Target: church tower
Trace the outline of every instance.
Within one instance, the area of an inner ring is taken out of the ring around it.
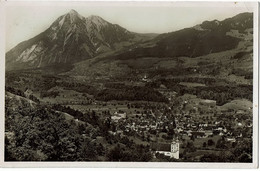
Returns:
[[[171,144],[171,157],[177,159],[179,159],[179,140],[177,139],[176,141],[174,138]]]

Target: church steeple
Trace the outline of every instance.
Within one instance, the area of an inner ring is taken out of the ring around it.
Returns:
[[[171,149],[172,157],[177,158],[175,159],[179,159],[179,142],[178,138],[173,138],[171,145]]]

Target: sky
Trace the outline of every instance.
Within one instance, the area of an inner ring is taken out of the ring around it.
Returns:
[[[202,3],[195,2],[191,3],[177,2],[115,2],[67,2],[63,3],[45,2],[40,3],[28,2],[24,2],[22,3],[10,3],[5,6],[6,22],[6,50],[8,51],[19,43],[35,36],[47,29],[58,17],[67,13],[72,9],[76,10],[81,15],[85,17],[92,15],[97,15],[109,22],[114,24],[118,24],[130,31],[141,33],[163,33],[175,31],[180,29],[194,26],[201,23],[206,20],[223,20],[243,12],[253,12],[250,4],[240,2],[236,3],[229,3],[225,2],[211,3],[206,2]]]

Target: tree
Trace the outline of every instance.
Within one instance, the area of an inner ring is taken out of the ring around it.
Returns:
[[[201,162],[218,162],[219,160],[219,156],[216,156],[218,155],[211,153],[213,154],[204,154],[200,159]]]
[[[83,124],[79,124],[78,127],[78,133],[81,135],[85,133],[86,133],[86,126]]]
[[[207,143],[205,141],[203,144],[203,147],[206,147],[207,145]]]
[[[81,143],[80,150],[80,157],[82,161],[92,161],[96,159],[97,153],[97,148],[93,143],[92,144],[90,139],[86,139]],[[100,145],[99,148],[102,148]]]
[[[190,138],[190,140],[194,141],[195,140],[195,136],[193,134]]]
[[[239,162],[247,163],[251,163],[252,162],[252,158],[249,154],[245,153],[243,153],[239,158]]]
[[[216,148],[220,148],[225,149],[227,148],[227,144],[226,144],[225,140],[221,139],[219,139],[216,144]]]
[[[187,147],[187,152],[192,152],[196,151],[196,147],[195,147],[193,142],[192,141],[188,141],[190,142],[187,142],[186,149]]]
[[[211,139],[209,139],[208,142],[208,146],[213,146],[215,144],[213,140]]]
[[[109,161],[120,161],[122,159],[123,155],[122,150],[119,144],[117,145],[108,152],[107,157]]]

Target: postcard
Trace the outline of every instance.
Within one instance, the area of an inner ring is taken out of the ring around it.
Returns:
[[[1,112],[1,149],[1,166],[6,167],[147,167],[170,168],[258,168],[258,27],[258,2],[218,2],[132,1],[41,1],[35,2],[25,1],[17,2],[7,1],[1,3],[1,32],[3,36],[1,43],[1,79]]]

